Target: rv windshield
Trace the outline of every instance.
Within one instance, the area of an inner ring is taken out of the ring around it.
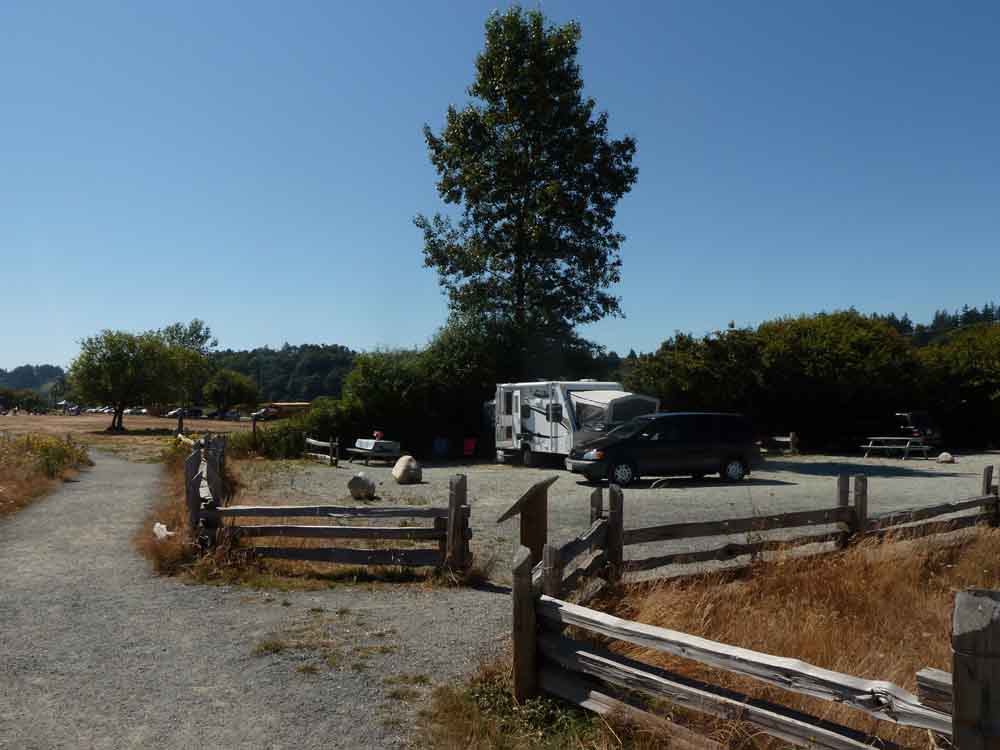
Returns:
[[[647,415],[636,418],[612,430],[608,433],[608,437],[614,437],[620,439],[626,439],[631,437],[638,433],[647,426],[653,417]]]
[[[605,407],[586,403],[578,403],[576,406],[576,418],[580,429],[590,431],[600,432],[606,430],[607,414],[607,410]]]

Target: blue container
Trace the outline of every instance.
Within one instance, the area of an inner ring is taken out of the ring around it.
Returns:
[[[450,450],[450,442],[448,438],[444,437],[436,437],[433,442],[432,452],[434,457],[442,459],[448,458]]]

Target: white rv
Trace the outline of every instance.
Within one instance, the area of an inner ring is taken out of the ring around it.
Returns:
[[[531,466],[533,453],[567,455],[574,447],[640,415],[657,412],[659,405],[658,399],[625,391],[619,382],[577,381],[546,381],[499,384],[496,391],[494,411],[497,460],[503,462],[519,456],[525,465]]]

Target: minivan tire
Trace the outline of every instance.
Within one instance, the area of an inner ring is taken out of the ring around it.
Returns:
[[[615,484],[624,487],[629,485],[634,482],[638,478],[635,466],[626,462],[624,463],[617,463],[612,465],[609,470],[608,477],[609,484]]]
[[[720,471],[721,478],[725,481],[738,482],[743,480],[747,474],[747,469],[746,465],[742,459],[732,458],[726,461]]]

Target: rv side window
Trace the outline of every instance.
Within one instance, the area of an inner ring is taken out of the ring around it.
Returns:
[[[520,408],[520,415],[522,419],[530,419],[531,415],[531,409],[530,405],[526,404],[522,404]]]
[[[563,417],[562,404],[549,404],[546,408],[548,422],[561,422]]]
[[[504,408],[503,413],[506,415],[513,415],[513,391],[508,391],[504,393]]]

